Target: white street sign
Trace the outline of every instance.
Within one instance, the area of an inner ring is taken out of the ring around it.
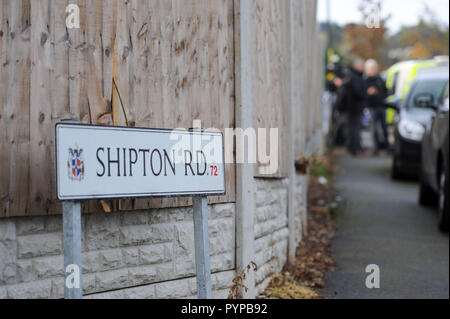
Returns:
[[[180,130],[166,130],[120,127],[98,126],[67,123],[57,123],[56,128],[56,150],[57,194],[58,200],[78,200],[153,197],[207,195],[221,195],[225,193],[225,174],[223,144],[223,135],[219,132],[207,132]]]

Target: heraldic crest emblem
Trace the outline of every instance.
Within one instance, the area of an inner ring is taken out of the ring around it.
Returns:
[[[77,146],[74,148],[69,148],[68,153],[68,171],[69,179],[72,181],[82,181],[84,178],[85,169],[83,153],[83,149]]]

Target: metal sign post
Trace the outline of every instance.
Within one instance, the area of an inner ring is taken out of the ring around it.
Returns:
[[[65,299],[81,299],[83,295],[82,288],[82,249],[81,245],[82,241],[81,238],[82,234],[81,225],[81,206],[80,202],[63,201],[63,226],[64,248],[64,280],[65,288],[64,293]]]
[[[81,209],[81,203],[72,201],[63,201],[63,229],[64,251],[64,295],[65,299],[82,299],[83,294],[82,289],[82,248]],[[63,121],[66,123],[79,123],[75,118],[71,120]]]
[[[197,287],[197,293],[198,299],[211,299],[212,295],[211,280],[210,255],[209,241],[208,220],[208,205],[206,196],[193,196],[194,222],[194,229],[195,251]]]
[[[107,199],[193,196],[194,217],[195,256],[198,294],[199,299],[211,299],[211,274],[208,223],[208,214],[207,195],[225,195],[225,172],[223,144],[223,135],[219,132],[212,132],[100,126],[79,124],[73,123],[58,123],[55,128],[57,191],[57,198],[63,202],[65,289],[65,298],[82,298],[82,290],[81,207],[80,202],[84,200]]]

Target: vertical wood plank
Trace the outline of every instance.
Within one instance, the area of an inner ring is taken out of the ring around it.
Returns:
[[[161,62],[162,96],[162,102],[163,106],[162,117],[163,119],[162,128],[173,128],[177,127],[177,102],[174,82],[175,66],[173,58],[173,53],[172,49],[176,40],[175,32],[176,6],[176,1],[160,1],[159,13],[158,18],[161,37],[160,49],[161,51]],[[151,206],[155,208],[170,206],[178,206],[180,201],[179,199],[174,198],[172,199],[164,199],[151,202]]]
[[[148,48],[148,66],[149,70],[148,75],[148,80],[149,84],[148,91],[148,105],[145,107],[149,108],[150,113],[149,124],[150,127],[160,127],[163,121],[163,108],[162,85],[162,69],[161,46],[161,31],[159,14],[160,14],[160,1],[149,1],[149,25]]]
[[[87,72],[87,88],[89,108],[91,120],[91,123],[98,124],[112,124],[110,113],[111,113],[111,109],[103,95],[103,80],[102,76],[103,72],[103,64],[102,21],[102,1],[93,1],[86,5],[87,19],[86,33],[87,45],[87,50],[84,51],[85,65]],[[112,69],[112,64],[110,66]]]
[[[130,66],[132,54],[132,48],[130,40],[129,21],[130,6],[129,1],[119,0],[117,6],[117,27],[116,25],[117,71],[118,76],[116,79],[116,83],[122,100],[123,106],[120,101],[118,101],[119,113],[119,124],[124,124],[126,117],[130,126],[135,122],[134,115],[131,108],[130,91],[131,84],[130,81],[130,73],[131,71]],[[125,116],[123,113],[125,108]]]
[[[52,57],[51,84],[52,88],[51,92],[52,114],[52,119],[56,122],[70,117],[69,83],[69,34],[65,24],[66,15],[65,11],[68,4],[68,0],[51,0],[50,34],[52,50]]]
[[[295,72],[294,77],[295,80],[294,85],[297,89],[294,91],[296,107],[295,114],[296,112],[296,160],[299,160],[304,154],[306,141],[305,136],[305,129],[304,125],[305,119],[305,106],[306,108],[305,93],[306,80],[305,72]],[[306,66],[304,39],[305,37],[305,18],[304,1],[294,1],[294,27],[296,31],[294,34],[294,51],[295,53],[293,57],[295,65],[295,70],[304,70]]]
[[[86,3],[86,33],[87,43],[89,51],[91,51],[94,58],[94,69],[90,65],[88,68],[88,73],[95,73],[100,80],[102,79],[103,69],[103,40],[102,33],[103,29],[102,25],[103,19],[103,1],[90,1]],[[110,6],[112,6],[112,0],[109,1]],[[108,40],[106,35],[105,39],[106,43]],[[90,85],[93,83],[89,83],[89,87]],[[103,90],[100,91],[103,93]]]
[[[7,107],[7,90],[8,84],[6,75],[8,74],[9,54],[8,46],[9,28],[8,18],[9,8],[9,2],[3,1],[0,4],[0,84],[0,217],[6,217],[9,212],[9,172],[10,168],[9,155],[9,141],[8,130]]]
[[[234,128],[234,102],[234,47],[233,26],[234,20],[233,5],[233,1],[220,1],[218,24],[219,33],[218,38],[218,65],[219,79],[217,88],[219,95],[217,103],[218,108],[213,118],[213,126],[222,129],[223,132],[225,128]],[[233,201],[235,200],[235,164],[225,164],[226,178],[226,195],[221,197],[213,197],[209,199],[210,203]]]
[[[102,85],[103,87],[103,54],[102,31],[103,11],[102,1],[85,1],[85,7],[86,25],[82,26],[85,42],[84,47],[81,51],[82,64],[85,74],[87,99],[89,115],[89,123],[109,125],[112,124],[112,118],[109,116],[111,111],[108,107],[106,100],[104,99]],[[90,201],[85,203],[84,211],[91,212],[110,212],[113,208],[113,202],[109,201]]]
[[[53,153],[52,148],[53,130],[51,116],[52,112],[51,97],[51,66],[53,62],[50,34],[50,4],[49,0],[31,1],[31,89],[30,112],[30,138],[29,151],[30,157],[29,192],[28,208],[29,214],[48,212],[48,206],[51,200],[51,183],[41,183],[52,175],[52,163],[49,159],[49,154]]]
[[[278,171],[270,175],[267,169],[267,165],[260,163],[255,168],[255,176],[279,178],[286,177],[288,173],[285,161],[288,152],[287,143],[288,134],[286,129],[288,119],[286,71],[286,57],[287,55],[285,27],[286,22],[284,18],[286,7],[283,1],[260,0],[255,2],[254,28],[261,31],[255,32],[255,67],[254,71],[255,75],[254,87],[255,93],[255,127],[268,129],[273,128],[278,128],[279,147],[278,152]],[[270,152],[270,131],[266,131],[266,153]]]
[[[135,121],[131,108],[130,91],[131,86],[130,79],[130,66],[132,54],[132,48],[130,40],[129,20],[130,16],[130,5],[129,1],[122,0],[118,0],[117,5],[116,34],[115,46],[116,50],[114,58],[116,59],[115,65],[117,73],[115,77],[118,92],[113,96],[118,109],[118,124],[121,125],[134,125]],[[133,200],[121,200],[119,203],[119,210],[126,210],[128,211],[133,209]]]
[[[220,120],[218,119],[219,111],[220,71],[219,72],[218,58],[219,54],[218,47],[220,35],[223,31],[221,29],[219,20],[220,12],[224,10],[220,4],[222,0],[215,0],[213,1],[208,1],[207,21],[208,31],[208,63],[207,65],[208,71],[207,92],[210,92],[207,104],[203,106],[205,114],[205,122],[204,127],[220,127]]]
[[[224,61],[228,70],[227,75],[228,73],[227,81],[225,85],[226,87],[223,99],[226,105],[221,108],[222,112],[226,112],[228,115],[228,120],[223,125],[224,128],[235,128],[236,101],[235,96],[235,61],[234,38],[234,1],[227,1],[227,50],[223,49],[223,54],[226,55],[226,61]],[[236,198],[236,165],[231,163],[230,164],[226,164],[228,177],[226,181],[227,193],[223,200],[226,202],[235,202]]]
[[[164,29],[164,19],[165,15],[160,15],[163,9],[163,5],[161,1],[151,1],[149,4],[149,22],[148,51],[149,67],[148,80],[149,86],[148,103],[147,107],[150,113],[149,122],[149,127],[165,127],[164,120],[165,107],[163,86],[168,79],[165,76],[163,64],[163,55],[167,52],[163,52],[164,46],[162,42]],[[176,205],[177,199],[166,199],[157,198],[153,199],[150,199],[146,204],[151,207],[162,207],[165,201],[169,205]],[[174,48],[171,43],[171,49],[176,50],[180,48]],[[175,104],[170,106],[174,108]],[[176,117],[174,113],[172,117]]]
[[[191,128],[193,124],[188,121],[192,120],[188,105],[186,105],[185,93],[184,88],[185,76],[187,69],[185,65],[186,48],[187,44],[185,39],[186,31],[186,19],[185,2],[182,0],[175,0],[174,2],[173,13],[174,37],[172,45],[172,51],[173,67],[170,79],[174,88],[176,104],[176,112],[175,127]]]
[[[9,3],[9,25],[10,29],[8,46],[9,52],[9,70],[7,78],[8,84],[7,106],[8,130],[10,158],[9,181],[9,211],[16,215],[26,215],[28,212],[29,191],[27,186],[29,182],[30,164],[29,146],[30,132],[29,128],[30,116],[30,44],[30,0],[18,0]]]
[[[174,39],[174,15],[172,7],[173,5],[173,1],[162,1],[160,8],[160,16],[159,14],[161,33],[161,56],[162,60],[163,100],[164,107],[163,110],[163,122],[162,124],[164,128],[172,128],[176,127],[176,112],[175,104],[176,106],[175,89],[172,79],[173,75],[173,71],[172,50],[171,50]]]
[[[149,1],[131,0],[132,19],[130,27],[131,36],[131,40],[133,47],[133,65],[131,81],[132,85],[133,107],[136,118],[136,126],[141,127],[149,127],[151,116],[151,112],[148,104],[149,88],[149,67],[148,44],[150,24],[149,15]],[[146,209],[150,207],[150,199],[139,199],[135,201],[135,209]]]
[[[131,78],[134,98],[134,106],[136,117],[136,126],[148,127],[149,125],[151,115],[148,105],[148,88],[149,84],[148,79],[149,68],[148,45],[149,26],[148,7],[148,1],[131,0],[133,20],[130,27],[131,31],[131,39],[133,46],[134,61],[133,66],[133,77]]]
[[[113,76],[114,46],[116,37],[117,19],[117,8],[119,0],[102,0],[102,17],[101,30],[102,52],[102,89],[103,95],[108,105],[112,104],[111,103],[113,87],[112,80]]]
[[[312,64],[311,62],[313,58],[312,54],[313,36],[313,17],[311,16],[312,12],[313,1],[309,0],[305,0],[305,6],[306,16],[305,20],[306,24],[305,46],[306,54],[306,58],[308,62],[305,69],[306,77],[311,80],[312,77]],[[312,90],[312,81],[306,81],[306,103],[305,114],[306,112],[305,124],[306,138],[308,142],[311,136],[311,132],[312,126],[310,121],[312,110],[312,97],[313,99]]]
[[[88,106],[87,83],[87,76],[85,58],[85,53],[88,47],[86,35],[87,18],[86,9],[86,0],[74,1],[76,0],[69,0],[69,3],[73,3],[78,5],[80,9],[80,29],[68,29],[70,46],[69,51],[69,86],[70,112],[73,118],[89,123],[91,118]]]
[[[51,115],[52,127],[61,120],[70,118],[69,83],[69,38],[66,26],[66,8],[68,4],[68,0],[50,0],[50,30],[51,52],[52,58],[50,74],[51,92],[50,100],[51,106]],[[49,155],[51,159],[50,182],[50,193],[49,197],[51,200],[48,209],[49,214],[60,214],[62,210],[62,205],[56,199],[56,177],[54,144],[54,140],[52,137],[50,141],[51,147],[51,151]],[[51,135],[54,136],[53,129]]]
[[[183,39],[185,72],[181,85],[185,105],[184,106],[184,120],[178,121],[188,125],[187,127],[192,127],[192,120],[195,118],[199,118],[199,115],[195,109],[199,105],[195,102],[198,102],[198,80],[197,76],[198,68],[198,54],[199,48],[198,44],[199,16],[197,13],[198,8],[204,3],[201,1],[190,0],[185,2],[184,3],[184,10],[185,38]],[[190,118],[191,123],[184,123],[189,121]],[[206,126],[203,122],[201,126]]]

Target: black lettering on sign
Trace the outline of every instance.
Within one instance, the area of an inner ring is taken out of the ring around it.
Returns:
[[[200,176],[204,176],[207,170],[207,160],[205,154],[204,155],[203,151],[197,151],[197,175]],[[200,172],[200,163],[201,161],[199,157],[199,154],[203,157],[204,167],[202,172]]]
[[[192,165],[192,161],[193,157],[191,152],[188,150],[186,150],[184,151],[185,155],[185,176],[188,176],[188,172],[187,170],[189,166],[191,172],[193,176],[195,176],[194,169],[193,171]],[[187,155],[189,155],[189,160],[187,159]]]
[[[164,176],[168,176],[169,173],[176,177],[176,150],[154,149],[144,149],[126,148],[122,147],[118,148],[107,148],[101,147],[97,149],[96,155],[98,163],[97,176],[100,177],[110,176],[117,177],[132,177],[136,175],[136,167],[139,168],[138,176],[148,177],[148,163],[150,166],[152,176],[159,176],[164,173]],[[204,152],[200,150],[194,153],[190,150],[184,150],[184,154],[185,176],[205,176],[208,171],[208,167],[207,158]],[[142,162],[142,171],[140,166]]]
[[[121,149],[117,148],[117,160],[113,160],[111,159],[111,155],[110,153],[111,149],[109,148],[107,148],[108,152],[108,176],[111,177],[111,164],[116,164],[117,166],[117,176],[120,177],[120,150]]]
[[[162,158],[161,154],[159,150],[156,149],[152,151],[150,158],[151,169],[153,173],[155,176],[159,176],[160,175],[162,171],[162,167],[163,163],[162,162]],[[159,171],[157,172],[155,172],[154,167],[154,154],[157,153],[159,157]]]
[[[123,148],[123,156],[124,160],[123,167],[124,172],[122,173],[124,173],[124,177],[128,176],[127,175],[126,170],[126,148]]]
[[[97,153],[97,159],[100,164],[101,165],[103,170],[101,174],[97,171],[97,176],[99,177],[103,177],[105,173],[105,165],[103,161],[101,160],[99,155],[100,151],[104,153],[104,148],[98,148],[96,155]]]
[[[146,166],[147,162],[146,161],[146,156],[148,152],[149,154],[150,150],[146,149],[141,149],[140,148],[139,153],[142,153],[143,157],[143,176],[146,177],[147,175],[146,170]]]
[[[129,149],[129,162],[130,160],[129,167],[129,173],[132,178],[133,174],[133,165],[135,165],[137,163],[138,159],[138,154],[136,150],[134,149]],[[134,158],[133,156],[134,153]]]
[[[173,173],[173,175],[176,175],[175,166],[175,150],[172,150],[173,154],[173,162],[171,162],[171,161],[168,154],[166,150],[164,150],[164,161],[165,175],[163,176],[167,176],[167,165],[168,163]]]

